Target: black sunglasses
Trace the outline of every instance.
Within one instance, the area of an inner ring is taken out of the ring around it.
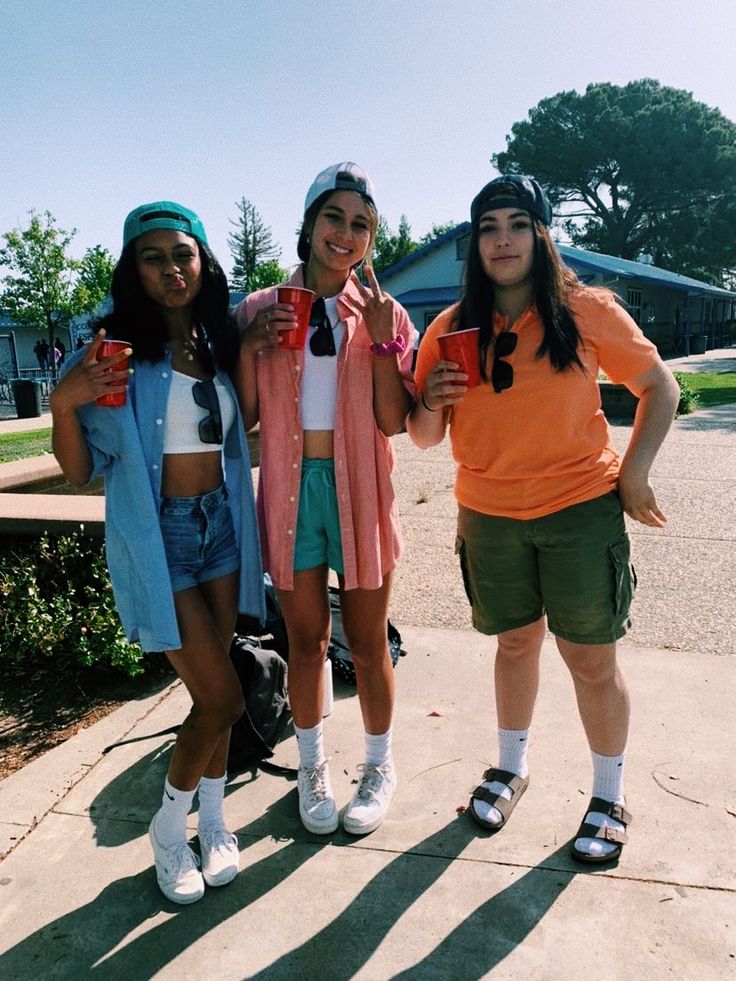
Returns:
[[[336,355],[336,350],[332,326],[326,312],[324,299],[320,297],[313,302],[310,317],[310,327],[317,327],[310,337],[310,351],[316,357]]]
[[[213,380],[200,381],[193,382],[192,392],[195,403],[200,407],[208,410],[209,414],[199,422],[198,429],[200,441],[207,444],[223,444],[222,420],[220,406]]]
[[[513,353],[517,344],[518,334],[508,331],[502,331],[496,338],[494,344],[494,353],[491,380],[494,391],[499,393],[512,387],[514,375],[513,366],[509,363],[500,359],[507,357]]]

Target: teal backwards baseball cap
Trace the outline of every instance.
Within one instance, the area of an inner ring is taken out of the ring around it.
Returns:
[[[130,241],[151,230],[167,229],[181,231],[196,238],[204,244],[208,244],[203,224],[197,214],[189,209],[172,201],[159,201],[139,206],[131,211],[125,219],[123,235],[123,249]]]

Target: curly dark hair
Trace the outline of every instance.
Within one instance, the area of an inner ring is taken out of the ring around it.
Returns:
[[[109,337],[130,342],[136,359],[159,362],[165,355],[167,332],[166,324],[157,306],[144,291],[137,269],[135,257],[135,239],[124,248],[113,274],[111,290],[114,310],[95,325],[96,331],[103,327]],[[193,303],[197,347],[205,364],[226,372],[231,371],[237,359],[239,348],[239,334],[234,320],[229,314],[229,291],[225,274],[208,246],[196,239],[202,266],[202,282],[200,291]]]
[[[548,228],[540,221],[532,217],[534,236],[534,253],[535,303],[543,324],[544,336],[536,353],[538,358],[547,356],[555,370],[563,371],[573,366],[584,368],[577,352],[580,336],[570,305],[570,294],[581,285],[574,272],[565,265],[551,238]],[[495,302],[493,285],[482,266],[479,249],[479,223],[473,222],[465,267],[463,295],[454,317],[453,329],[458,330],[479,327],[480,367],[482,377],[487,381],[486,358],[488,349],[493,343],[493,317]]]

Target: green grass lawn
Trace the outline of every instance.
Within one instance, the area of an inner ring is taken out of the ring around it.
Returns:
[[[51,452],[51,428],[42,429],[24,432],[0,434],[0,463],[29,458]]]
[[[697,408],[703,408],[736,402],[736,372],[712,373],[687,372],[688,387],[698,394]]]

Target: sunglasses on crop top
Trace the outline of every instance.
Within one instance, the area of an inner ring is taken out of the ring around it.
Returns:
[[[495,392],[499,393],[512,387],[514,376],[513,367],[509,362],[502,360],[513,353],[517,344],[518,334],[508,331],[504,331],[496,336],[493,351],[493,362],[491,376],[491,382]]]
[[[200,441],[206,444],[223,444],[222,420],[220,406],[214,382],[209,380],[193,382],[192,392],[195,403],[200,407],[207,410],[208,414],[198,423],[198,430]]]
[[[310,317],[310,327],[316,328],[310,337],[309,344],[312,355],[316,357],[337,355],[332,325],[326,311],[324,299],[320,297],[313,302]]]

